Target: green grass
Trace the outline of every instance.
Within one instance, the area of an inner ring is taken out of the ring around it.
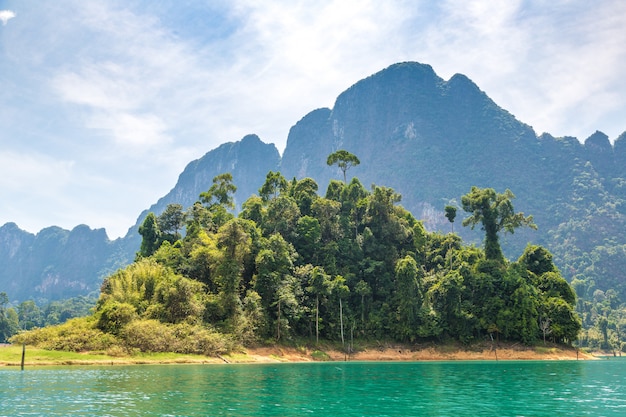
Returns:
[[[555,347],[549,347],[539,346],[535,346],[534,349],[537,353],[544,354],[548,354],[557,352],[559,350]]]
[[[45,350],[43,349],[28,347],[26,349],[25,361],[27,364],[48,363],[61,363],[75,361],[109,361],[112,359],[117,359],[104,354],[96,354],[92,353],[86,354],[71,352]],[[11,365],[19,365],[21,362],[22,350],[22,346],[13,345],[0,348],[0,364]]]
[[[318,350],[316,350],[311,353],[311,356],[314,360],[319,361],[326,361],[330,360],[330,359],[329,355],[325,352]]]
[[[96,352],[82,353],[47,350],[26,346],[25,366],[48,365],[70,365],[93,364],[125,364],[194,363],[217,362],[216,358],[199,355],[170,353],[146,353],[140,352],[122,356],[118,355],[114,356]],[[14,345],[9,346],[0,347],[0,366],[19,366],[21,362],[22,346]]]

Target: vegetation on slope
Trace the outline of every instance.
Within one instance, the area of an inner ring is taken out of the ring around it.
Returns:
[[[406,342],[457,340],[463,343],[494,339],[532,343],[543,339],[566,344],[575,341],[582,324],[574,311],[577,297],[553,263],[551,254],[541,246],[529,245],[515,263],[505,260],[499,247],[498,232],[512,232],[520,226],[533,226],[532,218],[513,211],[511,191],[499,194],[492,189],[473,188],[463,199],[463,209],[470,213],[464,224],[479,225],[486,231],[486,251],[464,244],[456,234],[431,233],[399,204],[402,197],[390,188],[373,185],[369,192],[355,177],[349,182],[331,181],[324,197],[319,196],[317,183],[310,178],[288,181],[279,173],[270,171],[258,194],[247,199],[238,218],[230,213],[236,188],[229,173],[217,176],[212,187],[185,213],[180,205],[170,205],[161,216],[148,215],[140,228],[143,241],[135,263],[105,278],[94,314],[62,325],[20,333],[11,341],[64,350],[171,351],[185,353],[219,354],[239,345],[307,338],[311,341],[336,340],[347,346],[350,339],[379,339]]]

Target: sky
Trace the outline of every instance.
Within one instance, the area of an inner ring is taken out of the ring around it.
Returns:
[[[123,236],[141,213],[172,189],[185,166],[222,143],[237,141],[251,132],[283,152],[290,127],[315,108],[332,107],[337,96],[354,83],[397,62],[414,61],[429,64],[445,81],[458,72],[467,76],[498,104],[539,133],[577,137],[581,142],[599,129],[613,140],[626,130],[626,3],[622,0],[514,0],[488,1],[456,0],[262,0],[163,1],[153,0],[58,0],[52,1],[0,0],[0,225],[11,222],[32,233],[53,225],[69,229],[81,224],[105,229],[111,239]]]

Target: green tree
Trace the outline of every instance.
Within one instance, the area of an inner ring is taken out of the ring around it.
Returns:
[[[396,263],[395,272],[395,300],[397,307],[396,333],[400,339],[413,341],[416,335],[417,329],[420,325],[419,320],[420,311],[422,304],[420,273],[417,263],[412,257],[407,255]]]
[[[39,308],[36,303],[32,300],[28,300],[19,304],[17,311],[18,315],[19,323],[21,329],[26,330],[41,326],[43,317],[41,312]]]
[[[361,279],[355,286],[355,291],[361,298],[361,322],[364,327],[365,324],[365,297],[370,296],[372,292],[371,288],[368,283]]]
[[[452,232],[453,234],[454,232],[454,223],[456,216],[457,212],[457,208],[454,206],[448,205],[444,207],[445,215],[445,216],[451,224]]]
[[[344,325],[343,304],[343,300],[349,296],[350,290],[348,286],[346,285],[346,281],[344,277],[338,274],[332,282],[332,291],[337,297],[339,301],[340,327],[340,332],[342,345],[345,350]]]
[[[296,227],[296,238],[294,244],[299,255],[301,256],[302,260],[301,264],[312,263],[316,263],[317,259],[318,246],[321,239],[321,227],[319,221],[315,218],[307,215],[299,218]]]
[[[245,258],[250,253],[252,242],[242,223],[245,221],[238,219],[232,219],[219,229],[217,235],[217,246],[220,251],[221,257],[218,263],[217,270],[219,281],[221,302],[226,316],[227,321],[230,326],[230,330],[236,330],[242,312],[242,308],[240,296],[240,287]]]
[[[463,308],[463,303],[464,281],[462,275],[457,271],[452,271],[443,275],[439,275],[436,283],[429,289],[428,294],[430,303],[435,313],[439,319],[439,325],[443,333],[449,337],[455,337],[464,342],[471,340],[473,333],[473,329],[470,325],[469,317],[465,312]]]
[[[227,209],[235,209],[233,194],[236,192],[237,188],[233,183],[233,178],[231,173],[223,173],[213,178],[213,184],[209,189],[209,190],[200,194],[200,199],[202,203],[207,204],[210,208],[215,205],[219,205]]]
[[[19,331],[19,320],[17,314],[14,309],[7,307],[9,302],[8,295],[4,292],[0,292],[0,343],[5,343],[8,339]]]
[[[314,216],[318,221],[320,226],[321,240],[322,242],[327,243],[338,240],[341,236],[341,230],[339,220],[339,215],[341,207],[341,203],[324,198],[317,198],[312,206],[312,211]]]
[[[264,224],[267,213],[264,203],[260,196],[253,195],[245,201],[242,205],[242,209],[239,215],[241,218],[253,221],[260,227]]]
[[[499,242],[499,238],[498,233],[501,231],[514,233],[515,229],[523,226],[527,226],[536,229],[532,216],[525,217],[523,213],[515,213],[513,207],[512,201],[515,197],[511,191],[507,189],[503,194],[496,193],[494,189],[490,188],[483,189],[473,186],[470,192],[462,197],[462,206],[465,211],[472,214],[463,221],[463,226],[471,226],[472,230],[476,224],[481,223],[482,227],[486,234],[485,239],[485,255],[487,259],[492,259],[504,262],[504,257]]]
[[[160,215],[157,218],[158,227],[163,234],[163,238],[168,241],[173,242],[181,238],[180,230],[182,229],[185,221],[185,214],[183,210],[183,206],[180,204],[168,204],[164,212]]]
[[[307,290],[315,296],[315,318],[316,340],[316,344],[319,344],[320,304],[320,298],[324,298],[330,294],[332,290],[332,282],[329,275],[325,273],[324,268],[316,266],[310,272]]]
[[[152,255],[159,247],[162,242],[161,238],[162,235],[158,225],[157,217],[154,213],[150,212],[139,227],[138,232],[142,237],[142,241],[138,255],[141,257],[147,257]]]
[[[532,245],[528,244],[523,253],[517,261],[524,266],[526,270],[532,272],[535,276],[539,276],[547,272],[551,272],[556,271],[556,267],[553,262],[553,255],[546,249],[537,245]]]
[[[210,230],[214,230],[213,216],[207,207],[204,206],[198,201],[188,208],[185,214],[186,230],[186,238],[194,238],[202,229]]]
[[[277,198],[280,193],[286,191],[288,184],[285,178],[278,172],[269,171],[267,175],[266,174],[266,179],[263,185],[259,190],[259,194],[264,202]]]
[[[303,178],[302,180],[296,181],[292,185],[290,189],[290,194],[296,202],[302,215],[311,215],[311,208],[313,203],[318,197],[317,193],[318,189],[318,185],[312,178]]]
[[[97,318],[98,316],[97,327],[102,331],[116,335],[119,335],[124,327],[137,318],[137,312],[134,306],[130,304],[116,301],[109,301],[101,306],[98,310]]]
[[[256,262],[257,272],[254,282],[254,289],[260,295],[262,306],[268,314],[273,307],[276,307],[276,315],[272,314],[270,321],[275,321],[277,330],[276,337],[280,340],[282,316],[281,315],[283,302],[287,300],[293,300],[286,290],[290,289],[288,284],[292,271],[295,254],[293,247],[287,242],[283,238],[280,234],[273,234],[267,241],[256,257]]]
[[[347,183],[346,171],[351,167],[356,166],[360,164],[360,160],[353,154],[345,150],[339,150],[330,154],[327,159],[327,165],[331,166],[336,165],[340,168],[343,173],[344,183]]]
[[[561,298],[553,297],[549,297],[540,305],[540,316],[545,319],[549,319],[550,323],[551,335],[555,342],[560,343],[571,343],[575,341],[582,326],[580,319],[573,309],[571,305]]]
[[[260,225],[264,232],[265,237],[275,233],[280,233],[287,241],[293,241],[298,220],[300,217],[300,211],[294,199],[286,195],[282,195],[270,201],[267,208],[263,224]]]
[[[204,286],[201,282],[178,275],[174,274],[168,274],[165,279],[161,280],[157,285],[155,289],[154,300],[162,306],[162,310],[154,313],[153,318],[157,318],[162,322],[177,323],[186,322],[192,324],[199,324],[202,320],[206,303]]]

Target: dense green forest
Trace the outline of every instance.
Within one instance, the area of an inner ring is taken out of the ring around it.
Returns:
[[[352,339],[394,340],[403,342],[505,340],[531,343],[548,340],[559,343],[574,343],[582,326],[576,311],[576,294],[554,265],[551,254],[542,247],[529,244],[516,262],[505,260],[498,241],[501,233],[513,233],[518,227],[534,227],[533,218],[514,211],[510,190],[501,194],[492,189],[473,187],[462,199],[462,209],[469,214],[461,223],[470,227],[480,226],[485,232],[484,249],[465,245],[454,231],[457,207],[446,207],[450,233],[428,233],[419,220],[398,204],[402,197],[391,188],[374,185],[368,191],[355,177],[347,184],[346,171],[360,162],[353,154],[337,152],[328,157],[328,165],[337,165],[344,174],[343,181],[331,180],[324,197],[319,195],[317,182],[309,178],[288,181],[278,172],[269,172],[259,194],[248,198],[237,218],[232,214],[235,186],[229,173],[214,177],[213,184],[187,212],[178,204],[170,204],[160,216],[150,213],[139,229],[143,241],[134,263],[104,279],[94,314],[59,325],[20,333],[10,340],[56,349],[74,350],[171,351],[213,354],[227,351],[237,346],[269,342],[335,340],[347,347]]]

